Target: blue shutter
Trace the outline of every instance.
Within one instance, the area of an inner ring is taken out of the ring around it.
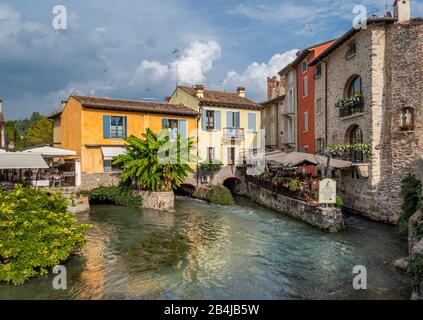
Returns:
[[[207,126],[207,113],[206,115],[207,110],[203,110],[202,117],[202,130],[206,130]]]
[[[232,128],[234,127],[233,118],[233,112],[229,111],[227,111],[226,116],[226,123],[227,128]]]
[[[109,116],[104,115],[103,118],[103,136],[105,139],[109,139],[111,136],[110,130],[111,124],[111,117]]]
[[[162,129],[163,129],[167,128],[168,124],[168,119],[163,118],[162,121]]]
[[[256,132],[256,114],[254,113],[248,113],[248,130],[251,132]]]
[[[123,137],[126,138],[127,138],[128,134],[127,129],[127,116],[124,116],[123,119],[123,127],[124,125],[123,130],[124,130],[123,133]]]
[[[182,139],[186,139],[187,137],[187,124],[186,120],[179,120],[179,128],[181,136]]]
[[[215,111],[215,129],[217,130],[221,130],[221,112],[219,111]]]
[[[234,123],[235,121],[234,126],[236,128],[240,128],[240,112],[235,112]]]

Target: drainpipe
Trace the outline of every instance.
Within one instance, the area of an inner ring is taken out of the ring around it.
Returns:
[[[328,103],[327,99],[328,93],[327,95],[328,85],[328,61],[326,61],[328,60],[324,61],[325,67],[325,140],[324,145],[327,144],[328,144]]]
[[[197,153],[197,161],[196,168],[197,168],[196,172],[196,176],[197,188],[199,187],[199,165],[198,161],[199,157],[199,133],[201,121],[203,110],[202,106],[200,104],[199,109],[200,116],[197,119]]]

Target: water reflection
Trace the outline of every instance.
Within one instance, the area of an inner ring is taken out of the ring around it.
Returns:
[[[88,243],[81,256],[72,258],[68,263],[68,291],[55,291],[51,285],[52,277],[32,280],[20,287],[0,285],[0,299],[16,298],[31,299],[228,299],[400,299],[409,297],[409,280],[385,264],[406,253],[406,242],[395,234],[392,227],[375,223],[356,217],[347,218],[347,231],[336,234],[327,234],[259,206],[245,199],[239,198],[235,207],[213,206],[203,202],[181,199],[176,200],[177,211],[174,215],[150,210],[130,209],[112,206],[95,206],[89,215],[80,217],[83,221],[93,224],[87,235]],[[352,287],[352,268],[358,264],[364,264],[368,269],[369,290],[356,292]]]

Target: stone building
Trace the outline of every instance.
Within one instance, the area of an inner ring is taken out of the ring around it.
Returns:
[[[316,137],[324,140],[326,144],[370,144],[372,153],[367,156],[355,150],[348,155],[355,164],[352,170],[339,176],[339,192],[347,207],[376,220],[394,223],[398,220],[401,210],[402,200],[401,193],[401,181],[407,174],[415,172],[418,159],[423,152],[423,19],[410,17],[410,0],[394,2],[394,16],[376,17],[367,20],[367,27],[362,29],[351,28],[317,58],[309,63],[322,71],[322,76],[316,79],[315,103],[321,103],[322,114],[316,117]],[[350,104],[339,105],[339,101],[346,101],[346,97],[355,97]]]
[[[0,149],[5,149],[6,145],[5,126],[5,119],[3,113],[3,102],[4,101],[0,100]]]

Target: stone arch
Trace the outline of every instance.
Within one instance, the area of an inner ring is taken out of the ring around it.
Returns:
[[[350,96],[355,93],[362,93],[362,86],[363,88],[362,78],[360,75],[356,74],[353,74],[355,75],[350,76],[347,81],[344,87],[344,97]]]
[[[232,193],[237,194],[241,194],[242,189],[243,185],[241,180],[237,177],[234,175],[229,175],[231,176],[226,176],[223,180],[223,185],[229,189]]]

